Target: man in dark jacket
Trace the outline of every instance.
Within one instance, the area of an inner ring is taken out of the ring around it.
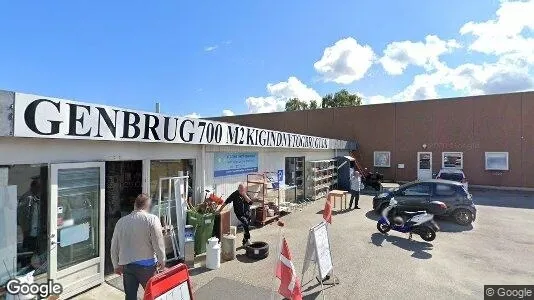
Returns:
[[[242,223],[244,231],[244,237],[242,241],[243,245],[250,244],[250,234],[249,229],[251,217],[250,212],[250,206],[252,203],[252,201],[246,193],[246,190],[243,184],[239,184],[238,190],[234,191],[226,200],[217,212],[221,212],[227,204],[233,203],[234,212],[238,220]]]

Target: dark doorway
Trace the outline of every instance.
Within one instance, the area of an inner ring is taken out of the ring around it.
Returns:
[[[135,198],[142,192],[142,161],[115,161],[111,162],[106,162],[105,183],[106,183],[105,192],[105,229],[105,274],[113,273],[113,268],[110,255],[111,241],[115,225],[119,219],[133,211]]]
[[[305,196],[305,157],[285,157],[285,184],[289,186],[296,186],[296,200],[300,202],[304,200]]]

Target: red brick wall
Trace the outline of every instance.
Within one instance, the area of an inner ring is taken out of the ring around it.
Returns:
[[[464,170],[471,184],[499,186],[534,187],[534,97],[534,92],[519,93],[395,103],[355,107],[239,116],[218,118],[218,120],[257,127],[348,140],[357,140],[360,145],[359,155],[362,165],[373,169],[373,151],[391,151],[391,168],[380,168],[386,179],[402,181],[414,180],[417,176],[417,151],[429,151],[433,153],[432,172],[438,172],[442,162],[442,152],[453,151],[463,152]],[[485,151],[509,152],[509,171],[497,172],[485,170]],[[398,169],[397,164],[404,164],[405,169]]]

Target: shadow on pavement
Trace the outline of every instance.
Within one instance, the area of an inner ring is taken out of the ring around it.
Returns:
[[[317,291],[304,295],[303,294],[303,299],[318,299],[321,294],[321,288],[320,290],[321,285],[319,281],[315,278],[314,278],[307,282],[308,283],[303,283],[302,286],[302,293],[304,294],[311,291],[315,289],[319,289]],[[339,280],[335,285],[328,284],[324,284],[324,289],[325,291],[329,289],[330,288],[337,286],[339,284]],[[310,284],[313,282],[315,284]]]
[[[312,290],[319,286],[320,286],[320,282],[319,282],[314,278],[313,277],[310,281],[302,285],[304,286],[302,287],[306,286],[306,288],[301,290],[303,291],[301,292],[307,292]],[[315,284],[310,284],[313,282]]]
[[[353,211],[354,210],[356,209],[350,209],[338,210],[337,208],[332,210],[332,215],[335,215],[349,213]],[[322,215],[324,211],[325,210],[321,210],[316,213],[317,214]]]
[[[530,192],[506,191],[477,190],[472,192],[473,197],[473,201],[475,205],[503,207],[518,208],[530,209],[534,209],[534,193]]]
[[[252,259],[246,256],[246,254],[237,254],[236,257],[237,260],[243,263],[253,263],[258,262],[265,259],[267,258],[259,259]]]
[[[368,211],[365,215],[368,219],[375,221],[378,221],[379,217],[379,215],[373,210]]]
[[[377,191],[376,191],[372,189],[365,189],[360,191],[360,195],[373,196],[373,197],[378,195],[381,192]]]
[[[427,251],[433,250],[433,245],[430,243],[417,241],[415,240],[410,240],[406,238],[390,235],[386,235],[379,233],[373,233],[371,236],[371,241],[375,246],[381,247],[384,241],[390,242],[392,244],[398,247],[408,251],[413,251],[411,256],[415,258],[422,259],[430,259],[433,255]]]
[[[256,300],[271,299],[271,291],[268,289],[258,287],[238,281],[221,277],[214,277],[210,282],[198,288],[194,294],[194,299],[198,300],[219,299],[248,300]]]
[[[210,269],[209,269],[204,266],[198,266],[200,267],[190,268],[189,271],[189,275],[193,276],[205,273],[210,271]]]
[[[314,292],[310,294],[306,295],[303,296],[303,299],[317,299],[321,298],[322,299],[321,295],[321,291],[320,290],[315,292]]]
[[[473,225],[471,224],[465,226],[457,224],[452,221],[448,220],[444,218],[439,218],[439,220],[438,224],[441,232],[460,232],[469,231],[473,229]]]

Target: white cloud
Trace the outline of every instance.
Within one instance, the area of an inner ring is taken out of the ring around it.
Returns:
[[[442,39],[432,34],[427,35],[423,41],[398,41],[388,44],[383,51],[383,56],[377,60],[373,49],[367,45],[360,45],[357,40],[351,37],[340,40],[325,49],[321,59],[314,63],[315,70],[322,75],[325,81],[341,84],[349,84],[366,76],[373,63],[380,63],[385,71],[391,75],[401,75],[411,65],[423,68],[424,72],[413,77],[412,82],[403,89],[391,95],[377,95],[369,96],[361,95],[364,104],[371,104],[439,98],[440,89],[448,89],[460,95],[472,95],[516,92],[534,89],[534,0],[522,1],[501,0],[501,4],[494,18],[486,21],[472,21],[463,25],[459,31],[460,35],[473,37],[472,42],[465,45],[468,50],[487,60],[482,63],[465,62],[452,66],[441,60],[442,56],[462,47],[455,39]],[[319,96],[313,89],[303,84],[296,78],[290,77],[288,81],[267,85],[268,95],[264,97],[251,97],[246,100],[250,112],[267,112],[284,110],[286,99],[294,97],[307,101]]]
[[[247,105],[249,113],[267,113],[272,112],[281,111],[285,109],[285,100],[275,99],[277,98],[270,96],[266,97],[248,97],[245,101]]]
[[[250,97],[245,100],[248,108],[249,113],[262,113],[280,111],[285,110],[285,104],[288,99],[293,98],[297,98],[300,100],[308,103],[313,100],[318,101],[319,105],[322,97],[313,89],[301,82],[298,78],[292,76],[288,78],[288,80],[273,84],[271,83],[267,84],[267,90],[269,95],[265,97]]]
[[[323,76],[325,81],[329,82],[333,82],[341,84],[349,84],[363,78],[376,59],[376,56],[372,48],[368,45],[360,45],[354,38],[350,37],[338,41],[333,45],[325,49],[322,58],[314,63],[315,70]]]
[[[381,95],[370,96],[368,97],[362,94],[359,94],[359,95],[362,99],[362,104],[364,105],[368,105],[385,103],[389,103],[393,100],[392,99]]]
[[[494,63],[486,63],[478,65],[469,63],[461,65],[449,71],[448,75],[444,80],[452,86],[452,88],[458,91],[462,91],[467,95],[515,92],[522,91],[534,88],[534,81],[529,71],[528,67],[522,67],[506,59],[501,59]]]
[[[219,48],[219,46],[217,45],[213,45],[211,46],[207,46],[203,49],[205,50],[203,51],[210,52],[214,51]]]
[[[417,42],[407,41],[393,42],[387,45],[384,51],[384,55],[379,61],[387,73],[391,75],[401,75],[409,65],[414,65],[423,67],[428,71],[434,70],[440,64],[439,57],[443,54],[451,52],[455,49],[460,47],[459,43],[453,39],[445,41],[434,35],[427,35],[424,42]]]
[[[510,54],[515,54],[515,58],[521,58],[529,60],[531,64],[534,64],[534,38],[523,36],[526,32],[534,30],[534,0],[527,1],[502,1],[500,7],[496,13],[496,18],[483,22],[467,22],[460,30],[460,34],[464,35],[469,34],[473,35],[475,38],[473,42],[469,47],[470,50],[487,54],[497,55]]]
[[[364,98],[364,104],[373,104],[389,102],[397,102],[417,100],[435,99],[440,97],[437,91],[439,87],[448,87],[464,95],[476,95],[502,93],[516,92],[528,90],[534,88],[534,80],[527,67],[521,67],[505,59],[502,59],[494,63],[475,64],[467,63],[454,68],[450,68],[443,64],[433,73],[424,73],[415,76],[411,84],[407,86],[404,90],[390,97],[386,97],[380,95]]]
[[[502,1],[494,19],[483,22],[467,22],[460,30],[460,34],[465,35],[469,34],[475,37],[474,41],[468,46],[468,50],[494,56],[496,60],[478,64],[466,62],[455,67],[450,67],[439,61],[439,56],[444,53],[449,52],[458,46],[455,40],[443,41],[434,36],[427,36],[426,43],[405,41],[392,43],[387,46],[383,56],[380,60],[385,70],[392,75],[401,74],[409,64],[425,67],[426,73],[416,75],[410,85],[400,92],[390,97],[385,97],[380,95],[365,98],[365,103],[370,104],[379,102],[421,100],[439,97],[438,88],[443,87],[449,88],[463,95],[475,95],[516,92],[534,89],[534,78],[533,74],[534,58],[534,0],[527,1]],[[434,44],[430,49],[423,47],[430,44]]]
[[[306,102],[310,102],[312,100],[321,100],[321,96],[313,89],[301,82],[298,78],[292,76],[286,81],[281,82],[274,84],[268,84],[267,87],[269,94],[278,98],[282,98],[286,99],[293,98],[297,98],[302,101]]]
[[[189,118],[196,119],[201,118],[200,114],[199,114],[195,112],[192,113],[184,116],[185,118]]]
[[[233,116],[236,114],[233,111],[226,109],[222,111],[222,115],[225,116]]]

